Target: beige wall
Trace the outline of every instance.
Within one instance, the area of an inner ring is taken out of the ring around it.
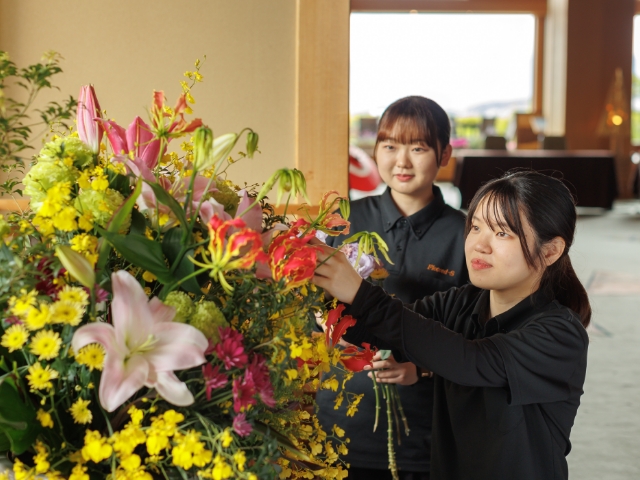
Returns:
[[[63,94],[76,96],[81,84],[94,83],[102,108],[108,110],[108,116],[126,127],[136,114],[146,119],[153,89],[164,90],[170,104],[174,103],[181,90],[179,85],[185,70],[192,70],[194,59],[208,56],[201,70],[206,80],[192,91],[196,101],[193,113],[214,129],[216,135],[250,126],[260,134],[260,155],[232,166],[230,172],[235,182],[262,182],[277,168],[295,166],[294,153],[296,0],[196,0],[192,2],[169,0],[0,0],[0,49],[6,50],[19,66],[37,61],[45,50],[56,50],[64,56],[63,72],[56,81]]]

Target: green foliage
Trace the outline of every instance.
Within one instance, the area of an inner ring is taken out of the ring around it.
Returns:
[[[16,172],[22,174],[29,158],[27,154],[32,148],[31,141],[57,124],[65,127],[74,116],[77,102],[72,96],[62,102],[50,101],[40,109],[33,110],[32,105],[42,91],[58,88],[51,83],[53,77],[63,71],[59,64],[61,56],[53,52],[45,54],[42,61],[20,69],[11,61],[7,52],[0,50],[0,167],[4,173]],[[19,181],[17,176],[10,176],[4,183],[0,184],[0,195],[17,193],[22,196],[22,191],[17,188]],[[26,100],[20,101],[6,94],[9,89],[22,92],[18,96]]]

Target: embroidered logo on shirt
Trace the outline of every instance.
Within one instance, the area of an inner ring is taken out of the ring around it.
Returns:
[[[453,277],[455,275],[455,271],[453,270],[439,268],[432,264],[428,264],[427,270],[435,271],[435,272]]]

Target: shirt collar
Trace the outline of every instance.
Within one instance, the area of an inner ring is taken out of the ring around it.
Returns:
[[[543,307],[549,304],[553,299],[546,293],[539,289],[531,295],[527,297],[510,309],[503,313],[487,319],[489,315],[489,304],[490,294],[489,290],[483,290],[472,312],[472,317],[476,323],[478,328],[485,330],[484,336],[488,336],[497,333],[506,333],[515,329],[534,315],[543,311]]]
[[[414,236],[418,239],[422,238],[442,212],[445,206],[445,203],[440,188],[434,185],[433,190],[434,197],[429,204],[414,214],[407,218],[410,228]],[[381,209],[384,231],[387,232],[395,227],[396,223],[401,219],[404,218],[396,206],[391,195],[391,191],[388,187],[381,197]]]

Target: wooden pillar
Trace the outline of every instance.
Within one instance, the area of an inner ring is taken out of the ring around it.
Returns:
[[[607,149],[612,147],[609,137],[598,135],[597,128],[604,111],[607,95],[617,67],[622,69],[626,96],[630,103],[631,96],[633,20],[635,9],[635,0],[549,0],[548,7],[545,49],[546,63],[544,114],[547,121],[547,134],[566,135],[568,147],[572,149]],[[630,195],[628,178],[631,164],[629,159],[630,139],[630,123],[626,122],[623,146],[619,153],[617,161],[619,196],[626,197]]]
[[[296,48],[295,151],[296,167],[303,172],[307,180],[308,193],[312,204],[317,202],[325,191],[336,190],[346,196],[348,192],[348,164],[349,110],[348,99],[349,77],[349,30],[350,0],[297,0]]]

